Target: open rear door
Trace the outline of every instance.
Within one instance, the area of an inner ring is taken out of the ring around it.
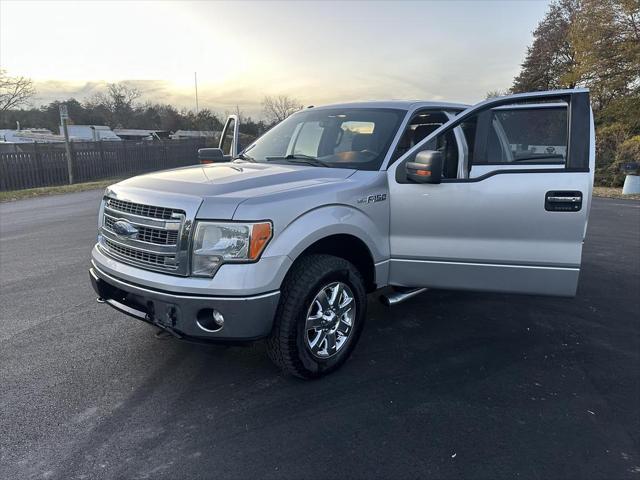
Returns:
[[[594,129],[588,90],[577,89],[514,95],[487,100],[464,111],[420,142],[388,169],[391,209],[390,246],[391,253],[390,282],[394,285],[494,291],[570,296],[575,294],[580,270],[582,248],[590,207],[595,163],[594,152]],[[443,155],[445,166],[441,183],[414,183],[406,177],[405,164],[423,150],[439,150]]]
[[[219,147],[223,153],[225,161],[229,161],[235,158],[239,152],[238,148],[239,136],[239,120],[237,115],[229,115],[222,130],[219,143]]]

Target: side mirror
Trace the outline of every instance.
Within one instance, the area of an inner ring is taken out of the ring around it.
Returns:
[[[202,148],[198,150],[198,158],[201,164],[207,164],[211,163],[224,162],[225,160],[223,152],[220,148]]]
[[[443,157],[440,151],[425,150],[416,154],[413,162],[407,162],[405,166],[407,178],[417,183],[426,183],[437,184],[441,183],[443,167]]]

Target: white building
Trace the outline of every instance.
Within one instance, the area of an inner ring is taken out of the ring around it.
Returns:
[[[72,141],[99,141],[103,140],[108,141],[120,141],[121,139],[108,126],[90,125],[67,125],[69,136]],[[60,125],[60,134],[63,135],[63,127]]]
[[[153,140],[168,139],[171,131],[165,130],[159,130],[137,129],[113,129],[114,133],[123,140]]]
[[[60,135],[56,135],[47,129],[39,129],[36,128],[32,129],[24,129],[20,130],[4,129],[0,129],[0,142],[3,143],[55,143],[64,142],[64,137]]]

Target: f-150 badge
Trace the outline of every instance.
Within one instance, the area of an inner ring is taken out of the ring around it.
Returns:
[[[388,194],[385,193],[381,194],[375,194],[360,198],[357,201],[358,204],[365,204],[374,203],[382,201],[384,201],[387,199],[387,195]]]

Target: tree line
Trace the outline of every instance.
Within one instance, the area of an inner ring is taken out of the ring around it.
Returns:
[[[0,129],[15,129],[18,121],[22,128],[46,128],[57,133],[59,129],[59,106],[66,103],[71,123],[82,125],[106,125],[112,128],[151,129],[175,131],[180,130],[191,130],[220,131],[228,114],[235,114],[240,118],[240,132],[255,138],[303,106],[297,100],[285,95],[273,97],[268,96],[263,99],[263,110],[264,120],[255,120],[245,115],[238,106],[233,110],[219,114],[207,108],[202,109],[197,112],[187,109],[179,109],[169,104],[146,102],[141,102],[142,92],[124,83],[108,83],[106,88],[83,101],[71,98],[63,102],[55,101],[40,107],[28,107],[29,102],[36,92],[30,79],[23,77],[11,77],[4,71],[0,71]]]
[[[509,90],[489,92],[488,96],[543,90],[582,87],[589,87],[596,126],[596,183],[605,186],[621,186],[624,177],[620,170],[621,164],[640,161],[640,0],[554,0],[533,33],[533,42],[528,48],[520,71]]]

